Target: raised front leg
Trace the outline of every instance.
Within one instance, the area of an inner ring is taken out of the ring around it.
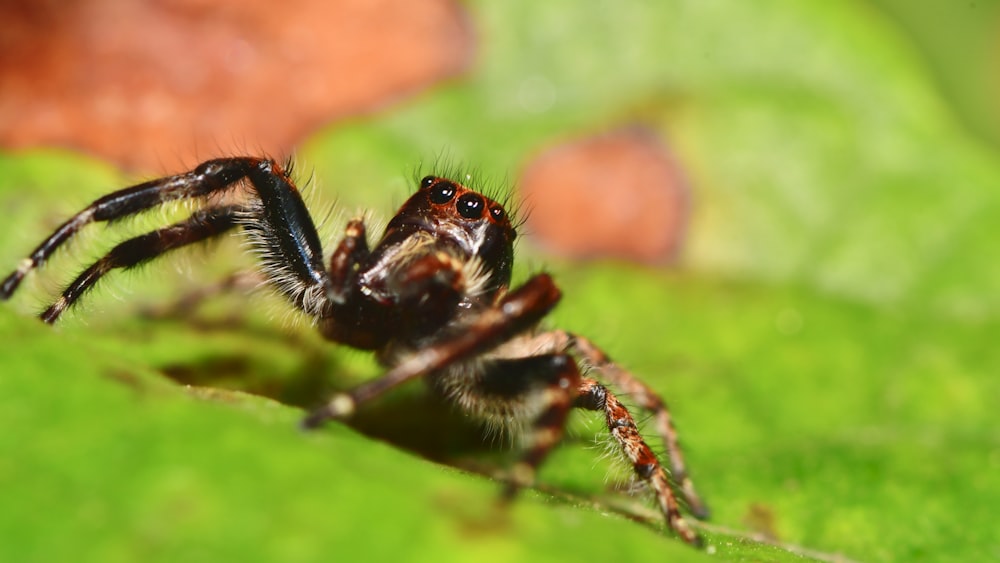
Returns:
[[[207,161],[189,172],[146,182],[111,193],[96,200],[60,226],[25,258],[16,269],[0,283],[0,299],[9,299],[29,272],[43,264],[52,254],[89,224],[96,222],[112,222],[136,215],[168,202],[180,200],[206,200],[242,190],[245,202],[232,206],[207,206],[186,220],[121,243],[89,268],[66,289],[62,296],[41,318],[52,323],[106,272],[115,268],[130,267],[174,249],[219,235],[237,224],[243,226],[263,263],[268,280],[306,313],[316,316],[323,310],[333,294],[331,283],[322,261],[322,249],[312,220],[287,169],[270,159],[249,157],[234,157]]]

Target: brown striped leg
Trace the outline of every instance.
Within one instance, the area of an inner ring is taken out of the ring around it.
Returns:
[[[240,208],[229,206],[196,211],[186,220],[127,240],[117,245],[104,256],[81,273],[63,292],[60,298],[39,316],[46,323],[54,323],[63,312],[72,305],[104,275],[113,269],[122,268],[131,268],[160,256],[169,251],[217,236],[237,226]]]
[[[532,350],[536,353],[559,353],[566,352],[574,354],[598,372],[625,395],[635,399],[643,409],[653,414],[657,431],[666,446],[671,469],[670,473],[671,481],[678,487],[678,494],[682,497],[694,516],[700,519],[706,518],[709,512],[707,507],[695,491],[693,484],[686,471],[683,455],[671,417],[666,405],[656,392],[610,360],[608,356],[587,339],[561,330],[556,330],[522,338],[515,347],[524,350]]]
[[[659,507],[664,516],[669,527],[673,530],[685,541],[693,545],[702,545],[702,539],[689,525],[680,512],[678,503],[671,488],[669,478],[653,452],[645,442],[640,434],[633,417],[615,396],[602,385],[593,379],[583,379],[580,384],[575,406],[589,410],[604,411],[608,430],[619,444],[637,476],[647,483],[655,492]]]
[[[605,353],[584,337],[564,333],[570,348],[580,354],[601,376],[607,382],[613,386],[623,394],[636,401],[641,408],[653,414],[656,430],[665,444],[670,465],[670,475],[693,515],[700,519],[708,518],[709,510],[697,493],[687,472],[678,436],[667,406],[659,395],[636,377],[613,362]]]

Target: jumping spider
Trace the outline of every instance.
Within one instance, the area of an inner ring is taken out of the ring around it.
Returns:
[[[536,274],[518,288],[510,290],[515,226],[501,204],[448,178],[428,175],[388,224],[380,241],[370,249],[362,219],[350,220],[326,268],[316,228],[286,166],[267,158],[236,157],[208,160],[189,172],[146,182],[102,196],[56,229],[0,284],[0,298],[7,300],[29,272],[41,266],[57,249],[91,222],[115,222],[173,201],[196,200],[203,204],[186,219],[121,242],[83,271],[39,317],[52,324],[106,273],[117,268],[131,268],[171,251],[241,228],[258,255],[265,280],[313,321],[326,339],[373,352],[387,370],[382,376],[336,396],[306,416],[302,425],[313,429],[332,419],[347,419],[364,404],[406,381],[422,377],[434,390],[466,412],[500,424],[522,422],[530,425],[523,456],[510,470],[503,493],[509,500],[519,488],[532,484],[536,469],[562,437],[568,413],[573,408],[604,412],[607,428],[640,479],[651,488],[668,526],[687,542],[699,545],[701,539],[681,515],[675,489],[697,518],[708,515],[686,472],[675,430],[665,403],[654,391],[616,364],[589,340],[561,330],[545,331],[537,326],[560,299],[560,291],[547,273]],[[604,384],[581,373],[581,363],[626,394],[652,415],[671,464],[668,474],[639,433],[633,416]]]

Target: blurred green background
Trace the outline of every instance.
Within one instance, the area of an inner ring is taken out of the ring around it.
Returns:
[[[315,200],[388,212],[405,196],[414,164],[442,151],[498,177],[513,176],[538,150],[555,142],[638,123],[656,132],[680,162],[692,188],[692,215],[682,260],[669,270],[608,261],[576,263],[540,253],[524,241],[518,279],[541,267],[554,271],[566,295],[549,324],[587,334],[664,395],[673,408],[696,484],[714,510],[706,535],[715,558],[761,561],[807,559],[975,561],[999,559],[1000,435],[996,419],[1000,274],[995,248],[1000,238],[1000,2],[687,1],[615,3],[554,1],[465,3],[480,44],[469,73],[373,114],[338,123],[307,140],[297,155],[318,177]],[[151,319],[138,311],[205,284],[244,263],[235,244],[117,277],[55,331],[31,318],[105,233],[97,227],[93,237],[53,263],[0,311],[0,538],[0,561],[260,560],[303,561],[339,559],[482,560],[707,559],[667,534],[644,498],[614,492],[619,473],[607,469],[599,421],[578,414],[568,445],[556,452],[539,477],[545,491],[528,491],[509,513],[493,510],[497,485],[335,425],[314,436],[296,431],[300,402],[379,373],[366,356],[327,345],[265,298],[222,297],[192,317]],[[50,228],[91,199],[133,179],[106,163],[64,151],[42,149],[0,153],[0,260],[12,267]],[[435,411],[416,386],[373,406],[372,427],[436,432],[455,421]],[[456,439],[455,463],[497,458]],[[540,86],[551,104],[523,103]],[[163,374],[200,386],[175,386]]]

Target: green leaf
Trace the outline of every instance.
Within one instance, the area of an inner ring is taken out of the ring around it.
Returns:
[[[1000,555],[994,520],[1000,500],[1000,438],[996,423],[1000,274],[997,259],[1000,158],[956,124],[913,45],[866,3],[706,1],[587,5],[565,1],[472,3],[468,8],[483,46],[471,75],[380,115],[335,127],[311,140],[299,155],[320,178],[315,200],[389,212],[409,191],[408,176],[416,161],[431,162],[442,153],[494,175],[512,174],[542,147],[635,122],[657,131],[675,152],[693,186],[694,214],[683,263],[672,272],[613,263],[569,264],[535,254],[523,243],[520,278],[542,263],[560,279],[566,297],[550,323],[588,335],[665,396],[678,424],[694,480],[714,510],[708,537],[717,557],[735,560],[851,557],[866,560],[985,560]],[[150,318],[137,312],[142,304],[164,303],[245,263],[230,243],[182,262],[195,281],[162,264],[112,280],[105,287],[129,289],[123,300],[101,291],[55,331],[29,317],[111,233],[97,227],[87,241],[52,263],[0,312],[0,467],[2,560],[313,560],[339,558],[448,560],[704,558],[669,535],[643,502],[607,490],[599,449],[588,444],[601,425],[581,414],[573,425],[575,438],[555,453],[539,477],[544,491],[528,491],[507,511],[495,510],[497,485],[479,476],[438,465],[337,424],[313,436],[296,431],[300,407],[379,373],[367,357],[322,343],[305,323],[282,324],[280,304],[227,295],[193,319]],[[69,213],[127,180],[102,165],[58,152],[0,156],[0,258],[11,266]],[[416,385],[370,408],[403,436],[438,416]],[[495,454],[472,449],[466,455],[491,462]],[[199,386],[175,386],[163,373]],[[779,548],[752,540],[775,537]]]

